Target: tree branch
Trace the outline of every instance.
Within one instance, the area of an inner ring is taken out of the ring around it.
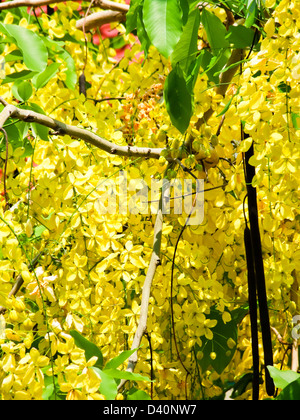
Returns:
[[[101,8],[105,10],[103,11],[94,13],[85,19],[84,18],[77,21],[76,26],[77,29],[83,30],[83,25],[87,31],[88,30],[95,28],[107,23],[116,22],[121,22],[126,20],[126,14],[129,9],[129,5],[115,2],[108,0],[97,0],[96,5]],[[32,7],[34,8],[57,3],[63,2],[66,0],[13,0],[0,3],[0,11],[14,8],[23,7]],[[81,0],[73,0],[79,2]],[[83,24],[86,19],[85,25]]]
[[[22,7],[26,6],[31,7],[37,7],[63,2],[66,0],[11,0],[13,1],[8,1],[0,3],[0,10],[4,10],[14,8]],[[97,0],[96,3],[99,7],[105,10],[112,10],[121,12],[126,13],[129,9],[129,5],[115,2],[108,0]],[[81,0],[72,0],[74,1],[81,2]]]
[[[125,13],[127,13],[129,9],[129,5],[115,2],[108,0],[96,0],[96,4],[101,8],[105,10],[110,10],[117,11]]]
[[[100,26],[107,23],[116,22],[121,22],[126,20],[126,13],[118,11],[110,10],[107,10],[103,11],[94,13],[87,17],[79,20],[76,23],[76,28],[82,30],[84,25],[86,30],[89,30]]]
[[[53,4],[58,3],[65,1],[66,0],[11,0],[13,1],[9,1],[1,3],[0,4],[0,10],[4,10],[21,7],[27,6],[30,7],[41,7],[41,6]]]
[[[161,148],[133,147],[131,146],[120,146],[105,139],[85,129],[73,126],[63,123],[48,116],[34,112],[34,111],[21,109],[9,104],[0,96],[0,102],[5,106],[4,110],[0,113],[0,126],[1,128],[8,118],[15,118],[24,121],[37,123],[52,129],[57,135],[62,135],[66,134],[77,139],[81,139],[90,144],[91,144],[108,153],[119,156],[153,158],[158,159],[160,156],[163,149]]]
[[[160,257],[161,243],[163,223],[163,211],[165,198],[164,197],[164,187],[163,185],[160,198],[158,211],[155,222],[154,229],[153,251],[152,252],[148,269],[144,283],[142,292],[140,316],[139,321],[132,344],[131,349],[137,349],[140,345],[143,336],[147,329],[147,324],[149,304],[152,283],[156,272],[157,267],[161,264]],[[137,351],[131,355],[128,361],[127,372],[133,372],[137,363],[138,359]],[[127,380],[122,380],[118,387],[118,391],[124,386]]]

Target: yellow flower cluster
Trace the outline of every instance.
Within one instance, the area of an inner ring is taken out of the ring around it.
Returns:
[[[5,199],[0,202],[0,304],[8,308],[0,324],[5,323],[4,333],[0,330],[0,395],[2,399],[42,399],[45,388],[50,382],[66,399],[104,399],[99,390],[101,379],[93,368],[95,359],[86,360],[84,351],[77,347],[69,332],[74,329],[99,346],[106,361],[130,348],[138,322],[142,290],[153,245],[154,214],[106,213],[108,197],[103,198],[109,181],[120,187],[123,169],[134,186],[129,196],[136,191],[137,180],[143,179],[149,187],[152,179],[162,179],[167,161],[119,158],[67,136],[49,135],[49,141],[35,140],[29,131],[33,154],[22,158],[23,148],[10,148],[6,177],[6,186],[10,208],[5,208]],[[231,321],[231,311],[247,303],[247,275],[243,236],[244,222],[243,201],[246,193],[242,155],[250,146],[249,140],[240,141],[240,123],[244,122],[245,130],[255,142],[255,155],[251,162],[256,168],[255,185],[258,189],[259,210],[271,323],[282,334],[290,330],[293,316],[299,309],[299,292],[296,279],[299,269],[299,234],[300,124],[299,85],[300,72],[299,1],[282,0],[264,27],[266,35],[258,52],[254,52],[234,80],[234,85],[240,87],[229,108],[215,150],[223,160],[206,174],[195,169],[195,175],[205,179],[205,189],[224,186],[205,193],[204,220],[201,225],[186,227],[178,245],[174,268],[173,301],[170,301],[170,278],[176,242],[187,215],[165,215],[162,239],[161,262],[153,282],[147,330],[151,340],[151,354],[148,339],[143,337],[136,371],[149,376],[151,358],[155,374],[154,399],[184,398],[188,379],[181,362],[192,372],[193,394],[195,398],[211,398],[222,393],[221,384],[237,379],[252,368],[249,320],[247,315],[240,325],[236,354],[221,375],[210,368],[200,371],[202,352],[194,352],[205,340],[212,341],[217,321],[209,317],[212,308],[218,310],[225,325]],[[37,104],[50,116],[66,123],[86,128],[120,145],[128,144],[149,147],[176,147],[185,140],[172,126],[160,96],[170,64],[152,47],[142,67],[136,56],[140,48],[132,35],[122,35],[131,46],[118,64],[106,38],[97,50],[89,49],[86,62],[84,36],[75,27],[72,2],[58,4],[58,11],[50,17],[42,15],[43,28],[51,38],[63,39],[67,30],[73,40],[65,41],[67,51],[73,56],[79,76],[85,66],[85,78],[90,84],[86,97],[66,88],[64,71],[60,71],[43,87],[33,92],[30,102]],[[221,102],[204,76],[198,78],[195,91],[195,113],[190,130],[212,105],[216,112],[199,134],[207,146],[220,122],[218,115],[232,97],[231,90]],[[171,327],[171,304],[174,312],[175,332],[182,361],[178,360]],[[8,294],[19,275],[24,282],[16,297],[9,298]],[[8,101],[13,102],[11,84],[0,85],[0,94]],[[284,357],[281,346],[274,335],[275,362],[280,365]],[[230,338],[224,353],[230,351],[237,344]],[[176,178],[190,176],[177,167]],[[20,64],[8,65],[7,72],[12,74]],[[6,20],[13,24],[13,15],[7,13]],[[212,350],[210,357],[214,360],[220,355]],[[39,31],[38,27],[33,21],[29,29]],[[150,385],[140,384],[149,393]],[[20,130],[25,128],[20,122],[15,124]],[[38,254],[35,268],[31,263]],[[12,51],[7,46],[4,55]],[[250,397],[247,390],[243,398]],[[5,160],[5,150],[0,157]]]

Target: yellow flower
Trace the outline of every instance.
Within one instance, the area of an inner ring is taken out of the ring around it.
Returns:
[[[56,296],[55,296],[53,288],[51,287],[49,283],[54,281],[57,279],[57,275],[51,276],[44,276],[44,270],[42,267],[38,267],[35,271],[35,275],[36,275],[35,281],[31,282],[27,284],[27,288],[30,292],[31,297],[32,296],[37,296],[41,299],[40,291],[44,292],[45,296],[52,302],[56,301]]]

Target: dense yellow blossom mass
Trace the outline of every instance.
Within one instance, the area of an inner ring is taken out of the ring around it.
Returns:
[[[170,297],[172,260],[177,239],[189,213],[164,215],[160,265],[157,269],[151,292],[147,333],[142,340],[135,372],[150,377],[152,364],[154,374],[153,399],[211,398],[220,396],[229,383],[235,383],[252,369],[250,323],[248,313],[247,271],[243,234],[245,225],[244,202],[246,191],[242,154],[248,150],[253,138],[255,154],[250,163],[257,169],[254,184],[258,190],[258,205],[271,325],[290,343],[294,316],[299,314],[300,228],[300,102],[300,1],[265,1],[272,12],[266,21],[259,51],[254,50],[234,77],[225,97],[217,96],[205,73],[199,75],[195,88],[195,110],[189,129],[207,150],[220,122],[220,114],[231,100],[214,151],[221,160],[205,172],[194,156],[181,160],[205,184],[204,219],[201,225],[187,225],[178,244],[174,268],[172,303]],[[53,390],[57,398],[76,399],[105,399],[101,389],[101,377],[95,368],[96,357],[89,358],[69,332],[75,330],[99,347],[106,362],[130,349],[139,318],[142,290],[153,246],[154,198],[146,213],[119,211],[123,203],[121,186],[126,171],[128,185],[127,198],[131,197],[145,185],[164,177],[167,161],[163,156],[158,160],[110,155],[80,140],[50,132],[47,141],[25,121],[15,121],[7,130],[9,137],[14,136],[14,125],[28,140],[19,145],[9,144],[6,174],[6,190],[8,207],[3,193],[0,211],[0,304],[8,310],[1,315],[0,348],[0,395],[3,400],[48,398]],[[119,62],[108,38],[101,41],[99,47],[91,44],[91,35],[87,34],[89,45],[86,60],[85,35],[76,28],[74,13],[78,5],[72,2],[57,3],[57,10],[50,16],[43,12],[38,24],[34,16],[22,17],[11,11],[5,11],[4,24],[16,24],[35,32],[42,30],[49,39],[61,40],[67,53],[73,58],[78,78],[83,68],[88,85],[86,97],[65,84],[68,67],[62,55],[59,69],[44,86],[35,88],[26,104],[35,103],[46,114],[62,122],[87,129],[119,145],[169,148],[175,157],[180,155],[179,147],[185,139],[172,125],[162,98],[163,85],[170,70],[170,62],[151,47],[147,58],[140,54],[141,47],[134,36],[126,33],[124,26],[115,24],[125,43],[130,45]],[[238,318],[238,337],[228,336],[225,348],[213,348],[218,324],[228,325]],[[285,348],[273,332],[274,366],[289,368],[291,363]],[[11,83],[0,84],[0,95],[8,102],[18,106]],[[23,61],[5,63],[6,76],[27,69]],[[108,185],[116,186],[116,212],[108,212],[109,198]],[[196,123],[212,105],[215,113],[197,133]],[[193,178],[179,166],[174,166],[169,178]],[[7,296],[19,275],[24,282],[16,296]],[[214,368],[219,357],[228,357],[229,363],[221,372]],[[250,399],[252,389],[248,385],[237,398]],[[6,44],[1,55],[5,57],[14,51],[16,45]],[[171,306],[173,311],[176,340],[181,360],[176,351],[172,329]],[[140,381],[138,387],[150,394],[151,383]],[[6,159],[4,137],[1,144],[1,166]],[[250,138],[241,141],[241,120]],[[212,364],[207,361],[204,343],[212,343],[209,354]],[[221,18],[225,10],[211,8]],[[3,166],[1,188],[4,193]],[[38,259],[33,268],[32,260],[38,255]],[[49,65],[55,61],[49,54]],[[183,364],[192,375],[187,376]]]

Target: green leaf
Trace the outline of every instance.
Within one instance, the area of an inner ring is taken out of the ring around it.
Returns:
[[[9,75],[6,76],[5,79],[3,79],[1,84],[10,83],[15,82],[21,80],[28,80],[33,78],[37,73],[29,70],[21,70],[23,71],[13,73]]]
[[[199,72],[202,60],[202,59],[201,55],[204,50],[202,50],[198,57],[191,62],[187,73],[186,81],[187,87],[190,93],[193,95],[194,88]]]
[[[6,131],[8,138],[9,143],[11,143],[13,148],[18,147],[20,147],[20,144],[18,143],[22,142],[23,138],[21,138],[21,135],[19,130],[17,126],[17,124],[11,124],[6,127],[5,125],[4,127]]]
[[[53,383],[49,383],[44,389],[42,395],[42,399],[45,400],[50,400],[54,392],[54,385]]]
[[[63,60],[66,64],[67,69],[65,73],[66,74],[66,78],[64,82],[69,89],[74,90],[77,82],[77,76],[75,63],[72,57],[66,50],[62,49],[59,52],[59,54]]]
[[[187,74],[189,69],[191,62],[195,60],[198,50],[197,46],[198,38],[198,33],[200,22],[200,13],[198,9],[194,9],[189,15],[188,20],[186,24],[183,29],[182,35],[173,52],[171,59],[173,68],[178,63],[182,69],[185,74]]]
[[[61,63],[51,63],[44,71],[40,73],[35,75],[32,79],[32,83],[35,88],[38,89],[44,86],[48,83],[48,81],[52,79],[57,72],[59,67],[60,67]]]
[[[158,50],[161,54],[167,58],[171,55],[180,38],[182,31],[182,11],[180,6],[178,0],[145,0],[143,8],[143,17],[145,28],[151,42]]]
[[[296,372],[289,370],[283,371],[276,368],[272,366],[267,366],[268,369],[270,374],[274,381],[275,386],[278,388],[283,389],[291,383],[297,380],[300,380],[300,374]]]
[[[219,82],[218,72],[222,70],[227,63],[228,62],[227,49],[225,52],[221,50],[220,54],[215,56],[211,54],[209,50],[204,50],[204,51],[201,55],[201,64],[200,64],[203,70],[202,74],[207,73],[209,80],[215,84],[218,84]]]
[[[0,23],[0,31],[6,35],[11,36],[15,41],[18,48],[22,51],[24,62],[28,69],[35,71],[40,72],[44,71],[47,65],[48,56],[48,52],[41,38],[35,33],[21,26],[9,24]]]
[[[205,29],[207,36],[213,55],[217,56],[223,51],[229,47],[229,42],[226,38],[227,31],[225,27],[219,18],[215,15],[203,8],[201,17],[202,19],[202,23]]]
[[[198,351],[202,352],[203,356],[198,362],[204,372],[210,365],[219,375],[223,372],[232,359],[236,350],[236,346],[238,335],[238,325],[246,314],[248,313],[248,308],[241,307],[231,312],[231,321],[225,324],[222,319],[222,313],[212,307],[209,315],[207,315],[207,319],[217,320],[217,325],[211,329],[213,336],[212,340],[210,340],[205,337],[201,337],[202,343],[201,348],[197,343],[195,346],[195,351],[198,352]],[[212,352],[216,354],[216,358],[212,360],[211,356]],[[232,345],[228,346],[228,340],[230,339]]]
[[[36,238],[40,238],[42,234],[47,228],[43,225],[40,225],[34,228],[34,234]]]
[[[48,136],[49,132],[49,128],[40,124],[36,123],[30,123],[30,127],[32,131],[33,136],[42,140],[47,141],[49,140]]]
[[[294,130],[299,130],[300,128],[300,114],[296,113],[294,113],[292,112],[291,114],[293,126],[296,129]]]
[[[296,380],[295,380],[285,387],[276,399],[278,400],[282,400],[287,401],[285,400],[296,401],[300,401],[300,378]]]
[[[22,156],[20,157],[26,157],[31,156],[33,152],[33,148],[30,142],[26,136],[28,130],[24,129],[24,126],[27,125],[29,127],[28,123],[24,123],[23,121],[18,121],[17,123],[9,125],[6,127],[4,127],[7,133],[9,142],[12,146],[14,151],[17,148],[23,147],[24,148],[24,152]],[[5,146],[3,142],[0,147],[0,151],[5,150]]]
[[[164,98],[166,105],[167,110],[169,114],[173,125],[183,134],[187,130],[191,118],[193,113],[192,98],[191,94],[188,88],[181,68],[177,65],[170,73],[167,78],[165,83],[164,92]]]
[[[15,50],[5,56],[5,61],[6,63],[14,61],[18,61],[23,59],[23,55],[21,51],[19,49],[15,49]]]
[[[128,34],[137,28],[138,21],[137,20],[139,14],[139,10],[142,6],[143,2],[143,0],[131,0],[130,2],[130,6],[129,10],[126,15],[126,33]]]
[[[148,381],[149,383],[150,379],[148,377],[140,375],[140,374],[126,371],[122,371],[117,369],[106,369],[106,367],[103,371],[105,374],[116,379],[123,379],[135,381]]]
[[[31,97],[32,93],[33,92],[31,83],[27,81],[18,81],[13,85],[12,92],[13,94],[16,98],[17,99],[22,102],[27,102],[30,97]]]
[[[66,75],[66,79],[64,82],[69,89],[74,90],[76,86],[77,80],[77,76],[75,63],[73,59],[69,53],[62,47],[64,43],[60,41],[55,41],[47,37],[48,38],[44,37],[43,40],[46,47],[54,51],[56,56],[63,60],[65,62],[67,69],[65,73]]]
[[[225,106],[223,110],[216,116],[219,117],[225,114],[228,110],[229,109],[232,102],[235,96],[237,96],[240,90],[240,88],[238,88],[237,92],[233,95]]]
[[[249,28],[255,23],[258,11],[257,0],[247,0],[247,6],[246,4],[247,9],[246,14],[246,19],[245,24],[244,24],[246,28]]]
[[[251,47],[255,34],[253,30],[244,26],[239,25],[237,26],[233,26],[231,25],[226,36],[226,38],[229,42],[232,47],[242,49],[244,48]]]
[[[97,367],[102,368],[103,364],[103,356],[101,351],[95,344],[91,342],[81,335],[78,331],[74,330],[70,330],[70,335],[74,338],[76,346],[84,350],[86,359],[87,360],[94,356],[98,357],[98,359],[96,363],[95,362],[95,367]]]
[[[142,50],[144,51],[145,55],[145,57],[147,57],[148,51],[151,45],[151,42],[149,38],[144,25],[143,16],[143,8],[139,6],[138,10],[137,23],[137,35],[141,43]]]
[[[186,25],[188,18],[190,10],[190,7],[189,0],[179,0],[179,4],[182,11],[182,24],[185,25]],[[191,8],[191,10],[194,10],[194,8]]]
[[[116,357],[112,359],[105,365],[105,369],[115,369],[124,363],[132,354],[136,352],[137,349],[133,349],[135,350],[128,350],[124,351],[119,355]]]
[[[103,371],[97,367],[93,366],[92,369],[94,369],[94,371],[98,373],[101,378],[101,383],[99,389],[100,393],[104,395],[107,400],[114,400],[118,393],[117,384],[114,378],[108,375]]]
[[[33,123],[29,123],[29,127],[30,127],[35,138],[36,137],[42,139],[40,140],[48,141],[49,128],[40,124],[31,122]],[[29,103],[21,106],[22,109],[26,109],[45,115],[45,113],[42,108],[38,105],[34,103]]]
[[[145,391],[139,390],[136,388],[134,387],[130,389],[127,395],[127,400],[151,400],[151,398]]]

